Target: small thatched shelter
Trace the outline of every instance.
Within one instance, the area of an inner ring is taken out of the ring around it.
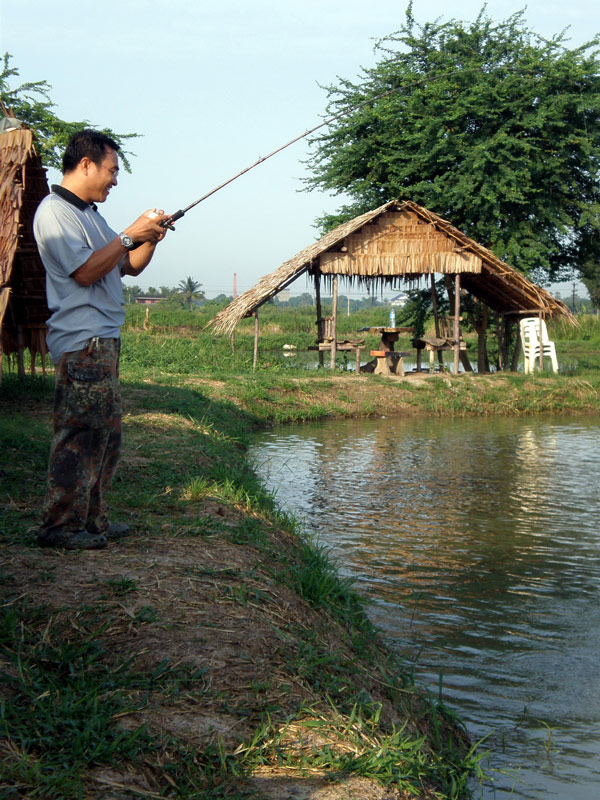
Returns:
[[[374,290],[381,284],[396,286],[403,280],[415,280],[427,275],[441,274],[446,276],[454,307],[455,320],[459,320],[461,291],[465,290],[501,316],[513,315],[516,320],[519,315],[572,316],[567,306],[494,255],[490,250],[475,242],[441,217],[410,201],[393,200],[336,228],[261,279],[254,288],[240,295],[211,322],[216,332],[231,333],[242,319],[256,313],[258,308],[303,274],[308,273],[314,278],[317,303],[317,316],[321,318],[320,297],[320,280],[325,279],[333,289],[334,305],[334,328],[338,276]],[[332,352],[335,347],[335,334],[334,330]]]
[[[34,146],[32,131],[21,128],[19,121],[4,117],[0,131],[0,380],[2,373],[3,354],[16,356],[19,374],[24,374],[24,349],[29,348],[33,372],[36,354],[41,354],[43,365],[47,351],[46,342],[46,321],[50,314],[46,303],[45,273],[33,235],[33,218],[39,203],[49,191],[44,168]]]

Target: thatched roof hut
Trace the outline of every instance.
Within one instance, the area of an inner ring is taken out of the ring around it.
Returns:
[[[502,314],[542,314],[546,316],[572,316],[566,305],[499,259],[488,249],[469,238],[447,221],[413,202],[394,200],[337,227],[260,280],[255,287],[239,296],[210,323],[217,332],[232,333],[236,325],[304,273],[313,275],[317,288],[320,277],[335,283],[339,275],[361,285],[396,284],[400,281],[435,273],[460,276],[460,286],[492,309]]]
[[[39,203],[48,192],[45,170],[35,149],[32,131],[4,124],[5,131],[0,132],[0,377],[1,379],[3,354],[16,354],[19,373],[24,374],[23,354],[26,347],[31,351],[33,372],[36,354],[41,354],[44,363],[46,352],[46,321],[50,314],[46,303],[45,273],[33,235],[33,218]]]

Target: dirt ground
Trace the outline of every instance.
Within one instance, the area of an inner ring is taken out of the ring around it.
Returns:
[[[326,702],[303,673],[299,658],[305,637],[319,630],[319,648],[355,665],[355,685],[383,707],[382,718],[388,723],[403,723],[381,681],[354,658],[348,634],[324,612],[316,610],[273,575],[278,568],[249,544],[234,544],[226,533],[193,537],[162,536],[139,530],[129,538],[100,551],[74,552],[18,547],[4,549],[2,568],[11,575],[10,594],[53,612],[53,623],[68,633],[85,629],[87,608],[100,609],[110,625],[102,634],[104,646],[116,663],[134,657],[135,668],[147,673],[157,669],[166,658],[172,667],[182,665],[202,671],[201,687],[180,697],[166,697],[158,690],[143,710],[121,715],[117,724],[131,731],[143,724],[158,738],[171,735],[191,747],[203,748],[218,740],[232,753],[251,737],[263,708],[271,708],[274,730],[285,732],[290,748],[310,748],[317,743],[302,727],[287,729],[285,719],[302,704],[321,716],[320,736],[330,737],[328,744],[346,746],[336,734],[337,719],[328,728]],[[244,787],[269,800],[396,800],[410,796],[366,778],[348,777],[332,782],[325,772],[302,775],[271,763],[256,771]],[[128,791],[149,797],[161,797],[159,780],[151,769],[128,766],[122,771],[98,767],[89,774],[90,798],[121,799]],[[223,530],[236,527],[244,516],[234,509],[207,503],[193,515],[218,520]],[[291,544],[290,534],[272,528],[267,532],[273,546],[283,550]],[[163,534],[173,534],[166,522]]]

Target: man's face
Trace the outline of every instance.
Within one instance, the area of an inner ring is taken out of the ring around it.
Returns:
[[[87,166],[87,170],[86,190],[88,190],[88,202],[102,203],[106,200],[112,187],[117,185],[117,180],[119,169],[119,165],[117,153],[110,148],[106,148],[106,153],[101,163],[98,165],[90,161]]]

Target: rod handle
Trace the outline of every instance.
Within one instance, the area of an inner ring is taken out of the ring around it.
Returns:
[[[161,227],[166,227],[174,231],[173,223],[184,216],[185,212],[181,208],[179,210],[173,213],[168,219],[161,222]]]

